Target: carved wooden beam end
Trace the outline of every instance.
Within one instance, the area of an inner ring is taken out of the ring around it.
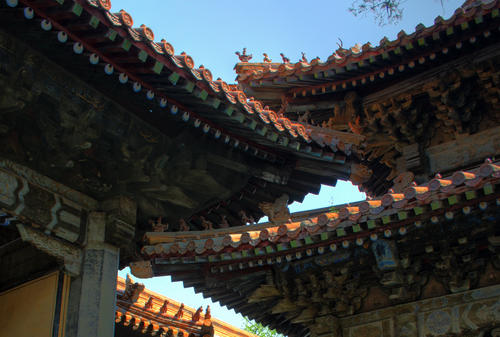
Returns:
[[[151,262],[149,261],[136,261],[138,262],[133,262],[129,265],[131,272],[135,277],[142,278],[152,278],[154,275]]]
[[[16,224],[23,241],[28,242],[43,252],[64,262],[64,268],[71,276],[77,276],[81,273],[82,253],[80,249],[72,245],[38,231],[22,224]]]

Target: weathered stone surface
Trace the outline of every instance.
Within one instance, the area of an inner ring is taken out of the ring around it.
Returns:
[[[465,333],[477,336],[486,329],[500,325],[500,284],[475,290],[405,304],[368,312],[340,319],[340,324],[343,331],[343,337],[394,337],[398,336],[413,337],[438,336],[460,335]]]

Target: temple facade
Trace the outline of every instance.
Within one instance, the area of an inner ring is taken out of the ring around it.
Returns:
[[[127,11],[111,12],[110,0],[6,0],[0,3],[0,268],[0,306],[5,325],[23,323],[11,313],[23,309],[46,336],[176,335],[213,336],[219,329],[209,313],[170,305],[170,300],[143,290],[142,284],[117,279],[117,270],[126,266],[139,278],[169,275],[209,297],[290,337],[497,336],[500,322],[499,218],[500,206],[500,112],[499,108],[500,0],[468,0],[448,19],[437,17],[433,26],[418,25],[411,34],[401,31],[395,40],[382,39],[379,45],[340,46],[327,60],[303,58],[295,64],[282,54],[282,62],[252,62],[247,50],[238,53],[236,85],[213,79],[209,69],[196,65],[191,57],[155,35],[146,25],[137,26]],[[369,195],[367,201],[290,215],[287,205],[319,191],[321,184],[334,185],[338,179],[349,180]],[[255,223],[265,214],[270,223]],[[221,335],[241,334],[228,328]]]

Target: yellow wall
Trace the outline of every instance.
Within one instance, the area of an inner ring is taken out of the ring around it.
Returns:
[[[18,337],[52,337],[53,322],[55,310],[58,281],[58,272],[55,272],[24,284],[0,294],[0,326],[1,336]]]

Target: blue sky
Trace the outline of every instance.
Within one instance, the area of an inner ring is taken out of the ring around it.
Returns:
[[[337,49],[337,42],[342,39],[344,48],[348,48],[357,43],[363,44],[370,41],[375,47],[385,35],[391,40],[395,39],[399,31],[404,30],[409,34],[413,32],[417,24],[422,23],[426,26],[432,25],[435,17],[441,14],[446,20],[463,1],[451,0],[444,0],[442,8],[440,0],[409,0],[404,3],[404,14],[403,21],[394,26],[379,27],[371,17],[354,17],[347,10],[352,1],[332,0],[299,1],[295,0],[255,0],[251,1],[227,0],[112,0],[112,11],[126,10],[134,18],[134,27],[144,24],[152,29],[155,35],[155,40],[165,39],[173,45],[177,55],[183,51],[192,56],[197,67],[202,64],[211,70],[214,78],[220,77],[228,83],[233,83],[235,78],[233,67],[238,60],[234,52],[246,47],[248,53],[253,54],[253,61],[261,62],[263,53],[267,53],[273,61],[281,61],[279,54],[283,52],[293,63],[301,58],[301,52],[305,52],[308,60],[319,56],[323,61]],[[165,295],[192,307],[211,305],[213,316],[236,326],[243,327],[242,317],[195,293],[192,288],[183,288],[182,284],[170,282],[170,277],[158,277],[153,279],[141,280],[149,289]],[[339,182],[336,188],[324,186],[318,196],[308,196],[303,204],[292,204],[291,211],[305,210],[361,200],[365,196],[349,183]],[[118,274],[123,277],[129,272],[127,267]]]

